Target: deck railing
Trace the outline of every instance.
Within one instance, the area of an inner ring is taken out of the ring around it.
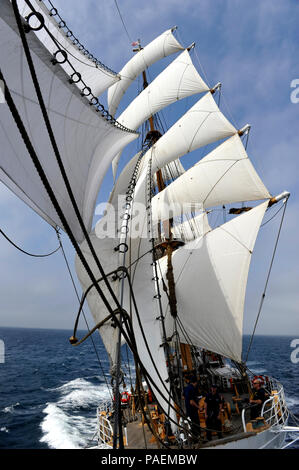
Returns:
[[[103,449],[105,448],[109,449],[113,448],[113,429],[111,424],[109,420],[109,413],[111,409],[111,401],[101,403],[97,410],[97,435],[98,447]]]
[[[289,414],[285,398],[284,390],[282,385],[275,379],[266,377],[263,377],[265,381],[265,389],[269,397],[263,404],[261,411],[261,417],[264,418],[264,423],[267,427],[271,427],[276,426],[280,427],[284,426],[287,421]],[[245,415],[246,410],[250,409],[250,407],[242,409],[242,417],[243,429],[245,433],[247,430]]]

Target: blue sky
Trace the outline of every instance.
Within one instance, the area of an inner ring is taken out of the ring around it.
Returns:
[[[222,81],[222,94],[220,107],[229,120],[240,128],[248,122],[252,126],[248,147],[248,154],[264,182],[273,195],[287,189],[291,194],[282,233],[257,333],[262,334],[284,334],[299,338],[299,308],[298,269],[299,265],[298,228],[299,198],[298,193],[299,105],[291,102],[291,82],[299,76],[298,48],[299,0],[198,0],[157,0],[147,1],[117,0],[131,40],[141,39],[143,45],[174,25],[178,25],[178,38],[185,47],[196,41],[196,48],[191,57],[199,72],[206,75],[210,86]],[[4,239],[0,237],[0,258],[1,326],[17,326],[72,329],[78,303],[61,254],[44,259],[29,258],[13,249]],[[54,4],[75,34],[88,49],[110,68],[118,72],[133,53],[113,0],[53,0]],[[30,210],[4,187],[0,185],[0,227],[27,251],[48,252],[58,245],[54,230]],[[246,298],[244,328],[245,333],[251,333],[267,273],[280,219],[278,217],[261,229],[252,261]],[[176,107],[172,107],[166,116],[170,122],[182,114],[194,102],[190,99]],[[107,200],[111,186],[110,171],[99,194],[99,202]],[[74,251],[64,235],[65,248],[72,267],[74,263]],[[122,157],[121,167],[136,149],[135,142]],[[202,154],[193,152],[187,166],[197,161]],[[126,106],[128,97],[133,96],[134,90],[130,90],[122,105]],[[100,99],[106,106],[106,95]]]

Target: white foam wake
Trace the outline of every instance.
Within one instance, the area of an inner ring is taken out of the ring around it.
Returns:
[[[40,441],[46,443],[50,448],[61,449],[73,449],[85,447],[94,434],[96,427],[96,409],[100,402],[110,398],[109,392],[105,384],[96,385],[83,378],[78,378],[52,390],[60,393],[60,399],[55,403],[48,403],[43,412],[46,415],[41,424],[43,435]],[[92,419],[82,415],[83,408],[87,409],[94,408],[94,413]]]

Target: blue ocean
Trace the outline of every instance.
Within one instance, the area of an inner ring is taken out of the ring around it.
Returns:
[[[109,378],[109,366],[99,337],[95,336],[96,354],[92,342],[88,340],[78,347],[72,347],[68,340],[72,332],[62,330],[0,328],[0,337],[5,347],[4,354],[0,363],[0,449],[68,449],[83,448],[89,445],[95,432],[97,406],[101,400],[110,397],[105,383]],[[291,355],[294,349],[291,345],[293,337],[263,336],[255,336],[247,364],[253,373],[273,376],[284,385],[286,397],[290,412],[299,420],[299,364],[291,360]],[[244,336],[244,350],[246,352],[250,337]],[[299,449],[299,441],[291,446]],[[98,356],[102,362],[100,368]]]

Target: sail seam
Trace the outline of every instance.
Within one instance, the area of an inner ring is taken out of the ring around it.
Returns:
[[[209,197],[213,191],[219,183],[225,176],[238,162],[239,161],[235,161],[223,174],[214,185],[209,192],[205,198],[202,203],[204,205],[206,201]]]

